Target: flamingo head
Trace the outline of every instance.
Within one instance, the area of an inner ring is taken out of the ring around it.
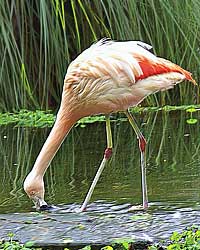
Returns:
[[[48,204],[45,202],[44,197],[44,193],[45,193],[43,177],[37,176],[35,176],[31,171],[28,176],[26,178],[24,182],[24,189],[27,194],[29,197],[33,202],[36,208],[36,210],[48,210],[49,208]]]

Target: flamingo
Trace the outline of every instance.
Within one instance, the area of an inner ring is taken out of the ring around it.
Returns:
[[[130,112],[128,108],[138,105],[144,98],[153,93],[160,91],[168,90],[184,80],[188,80],[196,84],[190,73],[179,66],[165,59],[156,56],[149,51],[152,47],[144,42],[138,41],[113,41],[109,39],[103,39],[93,44],[79,55],[69,66],[65,77],[60,107],[53,127],[37,158],[31,171],[27,176],[24,182],[24,189],[30,199],[34,202],[36,209],[48,209],[49,205],[45,202],[44,198],[45,190],[43,177],[54,156],[72,127],[80,119],[92,115],[101,114],[105,114],[107,140],[107,144],[102,161],[90,188],[82,205],[80,211],[85,210],[100,176],[106,164],[111,157],[113,147],[111,129],[109,115],[114,112],[124,111],[138,139],[141,158],[140,162],[141,168],[142,198],[142,202],[141,209],[148,209],[148,204],[146,174],[146,169],[145,152],[146,142],[145,138],[139,129],[133,116]]]

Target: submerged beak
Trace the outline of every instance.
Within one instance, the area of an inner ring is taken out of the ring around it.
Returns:
[[[36,196],[30,198],[32,199],[32,200],[35,205],[37,211],[43,211],[48,210],[52,207],[48,205],[43,199]]]

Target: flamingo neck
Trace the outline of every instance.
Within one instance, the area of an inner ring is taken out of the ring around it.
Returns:
[[[58,112],[56,120],[54,125],[48,137],[39,154],[33,167],[32,171],[31,171],[34,176],[43,177],[47,169],[55,155],[65,138],[76,121],[76,120],[71,117],[67,117],[61,114],[61,112]]]

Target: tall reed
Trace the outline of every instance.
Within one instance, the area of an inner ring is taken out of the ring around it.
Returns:
[[[196,0],[184,0],[180,1],[164,0],[134,0],[114,0],[95,0],[91,1],[85,0],[71,0],[67,1],[61,0],[41,1],[1,0],[0,5],[0,59],[1,63],[0,70],[0,111],[14,111],[23,108],[34,109],[38,108],[55,110],[59,103],[62,90],[63,79],[68,65],[82,50],[98,39],[105,37],[110,37],[117,40],[141,40],[151,44],[154,48],[154,52],[158,55],[169,59],[177,63],[194,73],[194,77],[198,80],[200,64],[199,54],[200,34],[200,2]],[[183,83],[173,91],[157,94],[148,98],[143,105],[154,105],[199,103],[199,91],[191,85]]]

